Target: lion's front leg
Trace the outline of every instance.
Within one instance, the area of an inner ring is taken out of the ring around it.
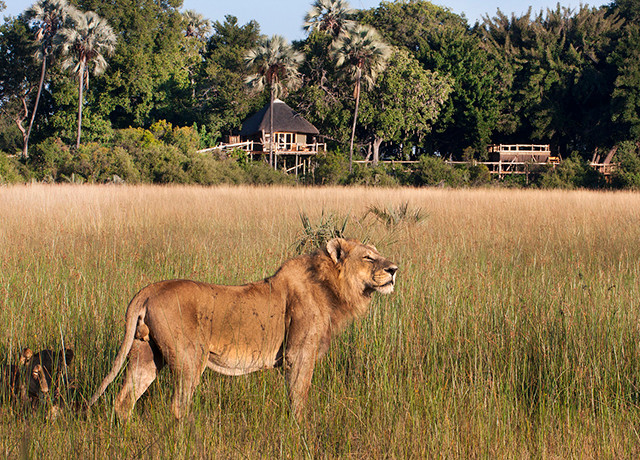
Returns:
[[[292,318],[287,334],[285,350],[285,374],[292,410],[297,420],[302,420],[303,418],[316,362],[324,351],[322,349],[325,342],[323,338],[326,334],[328,320],[316,315]]]
[[[286,367],[285,374],[292,411],[294,415],[299,421],[303,419],[307,402],[317,355],[317,347],[306,345],[306,346],[287,352],[286,357]]]

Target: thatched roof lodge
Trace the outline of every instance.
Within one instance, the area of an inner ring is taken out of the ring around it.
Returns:
[[[318,143],[319,130],[280,99],[275,99],[273,107],[273,113],[274,149],[277,154],[313,154],[318,152],[319,147],[324,145]],[[243,122],[239,136],[233,141],[243,143],[248,142],[252,144],[249,150],[253,153],[267,153],[269,149],[269,144],[271,117],[270,104],[266,104],[262,109]]]

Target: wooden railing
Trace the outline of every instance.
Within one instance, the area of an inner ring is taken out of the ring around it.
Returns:
[[[247,141],[245,142],[226,144],[221,144],[215,147],[198,150],[198,153],[205,153],[217,151],[222,152],[237,149],[243,150],[250,154],[269,154],[269,142],[265,143],[253,141]],[[274,143],[274,153],[279,155],[288,154],[313,155],[326,149],[326,143],[312,143],[308,144],[300,143]],[[263,147],[259,151],[258,147]]]

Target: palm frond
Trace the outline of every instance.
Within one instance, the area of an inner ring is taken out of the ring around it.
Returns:
[[[303,212],[300,213],[300,217],[302,226],[302,230],[294,244],[296,253],[301,254],[313,250],[324,245],[330,240],[337,237],[345,238],[346,231],[349,221],[349,216],[342,218],[330,213],[325,214],[323,209],[319,222],[313,224],[307,214]]]
[[[370,215],[374,216],[388,228],[394,228],[404,224],[418,224],[424,221],[427,216],[423,213],[421,208],[414,209],[410,209],[408,201],[395,206],[384,206],[372,205],[368,207],[367,211],[363,217],[363,219]]]

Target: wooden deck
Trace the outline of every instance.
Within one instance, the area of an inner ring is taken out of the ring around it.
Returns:
[[[292,142],[290,143],[274,143],[274,159],[276,168],[288,173],[292,173],[296,175],[310,171],[312,167],[311,158],[318,154],[325,151],[326,147],[326,143],[319,143],[305,144]],[[268,159],[270,152],[268,143],[257,142],[253,141],[247,141],[245,142],[226,144],[221,144],[215,147],[198,150],[198,153],[211,153],[216,152],[224,154],[232,151],[238,149],[246,151],[251,161],[261,158]]]
[[[269,144],[260,142],[250,141],[227,144],[223,143],[214,147],[198,150],[198,153],[219,152],[227,152],[236,149],[244,150],[250,155],[269,155]],[[274,143],[274,153],[277,155],[315,155],[326,150],[326,143],[300,144],[302,143]]]

